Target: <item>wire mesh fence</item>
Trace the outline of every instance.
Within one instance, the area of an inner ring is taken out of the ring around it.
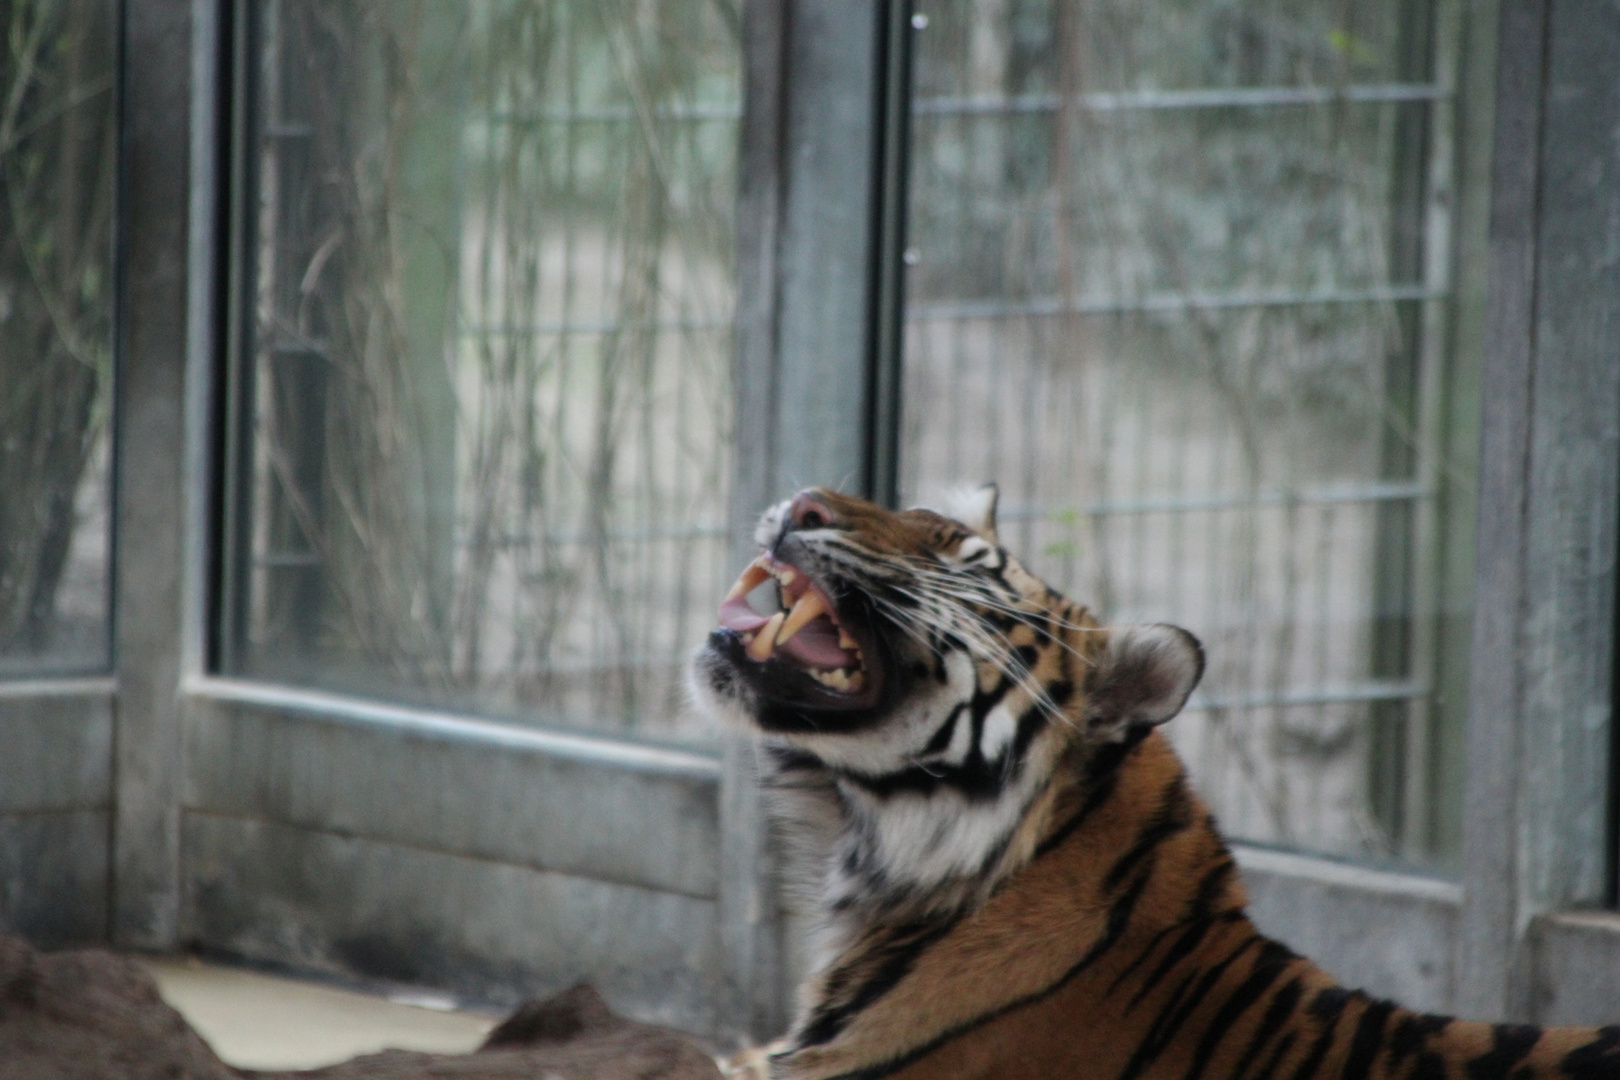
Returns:
[[[255,9],[253,295],[246,440],[238,465],[236,560],[227,665],[239,671],[523,717],[679,738],[704,734],[682,709],[683,657],[704,632],[726,580],[724,522],[730,467],[731,246],[740,78],[739,11],[728,3],[314,2],[279,0]]]
[[[112,355],[116,4],[110,3],[0,0],[0,285],[0,676],[103,670],[109,657],[109,426]]]
[[[1040,572],[1114,621],[1165,620],[1188,626],[1204,640],[1211,663],[1199,694],[1170,730],[1226,827],[1243,837],[1366,857],[1443,862],[1451,841],[1434,816],[1456,794],[1436,782],[1438,731],[1459,718],[1440,709],[1434,685],[1441,657],[1434,633],[1443,495],[1472,465],[1441,458],[1450,370],[1445,331],[1453,225],[1448,207],[1457,23],[1454,5],[1286,2],[1246,5],[1006,0],[1000,3],[919,5],[903,397],[902,484],[905,499],[924,501],[955,482],[997,479],[1003,487],[1004,539]]]

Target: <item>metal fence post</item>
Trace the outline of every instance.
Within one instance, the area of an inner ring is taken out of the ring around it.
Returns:
[[[179,929],[180,633],[183,565],[185,388],[189,187],[191,0],[152,0],[125,4],[123,32],[116,376],[114,654],[118,686],[115,701],[112,937],[123,946],[158,949],[175,946]]]

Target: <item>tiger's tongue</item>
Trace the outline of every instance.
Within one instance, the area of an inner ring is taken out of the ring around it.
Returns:
[[[768,621],[767,617],[758,613],[750,606],[746,594],[727,599],[719,608],[718,616],[721,625],[742,634],[756,630]]]
[[[851,654],[839,646],[837,629],[829,618],[824,615],[811,620],[789,639],[778,646],[778,652],[785,654],[800,664],[829,669],[844,667],[850,663]]]
[[[851,660],[851,654],[837,644],[839,636],[836,626],[823,614],[807,623],[787,641],[778,646],[776,651],[801,665],[829,669],[847,666]],[[718,614],[720,624],[739,633],[756,632],[767,623],[768,618],[754,610],[748,603],[746,596],[739,596],[728,600],[721,605]]]

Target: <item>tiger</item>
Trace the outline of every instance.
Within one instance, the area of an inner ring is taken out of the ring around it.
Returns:
[[[809,488],[764,512],[754,537],[762,551],[731,588],[689,672],[698,702],[714,717],[755,733],[760,786],[787,845],[814,926],[791,1027],[765,1054],[768,1075],[783,1080],[970,1078],[1116,1080],[1509,1080],[1620,1078],[1620,1027],[1554,1028],[1466,1021],[1412,1011],[1339,984],[1321,968],[1255,929],[1233,855],[1160,727],[1181,710],[1204,671],[1203,647],[1189,631],[1163,624],[1108,626],[1026,570],[997,540],[993,485],[944,512],[918,508],[898,512],[825,488]]]

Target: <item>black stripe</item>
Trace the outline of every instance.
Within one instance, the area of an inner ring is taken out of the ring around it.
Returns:
[[[1228,967],[1257,943],[1267,940],[1252,932],[1240,945],[1223,959],[1205,970],[1191,993],[1183,999],[1179,991],[1155,1019],[1148,1032],[1120,1075],[1119,1080],[1132,1080],[1155,1061],[1168,1046],[1177,1033],[1224,975]]]
[[[1111,890],[1117,887],[1131,872],[1134,867],[1153,852],[1162,842],[1185,829],[1189,823],[1190,799],[1183,774],[1177,773],[1164,792],[1159,805],[1139,833],[1135,842],[1113,865],[1104,879],[1104,888]]]
[[[821,770],[825,765],[820,758],[809,752],[794,747],[777,744],[763,744],[762,747],[771,765],[778,771],[784,772]]]
[[[921,752],[923,756],[942,752],[948,747],[954,735],[958,720],[967,707],[967,703],[959,703],[951,711],[943,723],[930,739]]]
[[[1386,1071],[1391,1074],[1397,1071],[1408,1057],[1415,1055],[1424,1050],[1433,1036],[1442,1032],[1453,1023],[1453,1018],[1428,1014],[1405,1013],[1400,1022],[1389,1035],[1389,1047],[1386,1062]]]
[[[1395,1013],[1395,1005],[1385,1001],[1376,1001],[1369,1004],[1360,1018],[1340,1080],[1367,1080],[1379,1053],[1385,1044],[1385,1029],[1390,1018]]]
[[[1223,849],[1212,867],[1204,876],[1189,906],[1189,917],[1196,918],[1206,917],[1211,914],[1216,898],[1225,891],[1235,872],[1235,862],[1230,853]]]
[[[889,1061],[841,1075],[832,1080],[878,1080],[922,1057],[946,1042],[1012,1011],[1037,1002],[1055,993],[1089,968],[1115,945],[1123,935],[1135,906],[1147,884],[1147,876],[1142,874],[1110,908],[1104,934],[1083,956],[1052,984],[948,1030],[926,1043]]]
[[[1036,735],[1047,727],[1049,719],[1047,702],[1031,705],[1018,719],[1009,760],[1011,764],[1021,766]],[[1072,683],[1056,683],[1047,688],[1047,698],[1051,705],[1062,706],[1073,691]],[[1052,691],[1067,687],[1067,693],[1055,695]]]
[[[1255,1076],[1252,1080],[1270,1080],[1284,1057],[1295,1041],[1295,1032],[1288,1032],[1280,1039],[1265,1065]]]
[[[874,776],[843,768],[833,770],[838,777],[856,785],[875,797],[886,800],[904,794],[915,794],[928,797],[947,787],[974,802],[993,802],[1005,792],[1005,777],[999,767],[990,767],[979,754],[975,753],[960,766],[943,761],[911,766],[894,772]]]
[[[1322,1023],[1322,1030],[1306,1055],[1292,1075],[1292,1080],[1311,1080],[1329,1051],[1335,1038],[1337,1024],[1344,1011],[1352,1000],[1360,999],[1361,995],[1340,987],[1331,987],[1319,991],[1309,1007],[1310,1014]]]
[[[1214,920],[1204,919],[1188,924],[1185,931],[1170,948],[1160,962],[1139,987],[1127,1005],[1126,1012],[1132,1010],[1156,987],[1175,965],[1192,953],[1215,924]]]
[[[1198,1080],[1206,1068],[1221,1040],[1242,1015],[1256,1002],[1282,973],[1294,955],[1278,943],[1265,941],[1250,975],[1222,1005],[1207,1027],[1185,1076],[1185,1080]]]
[[[1560,1063],[1563,1073],[1572,1080],[1613,1080],[1620,1072],[1620,1026],[1606,1026],[1597,1030],[1592,1041],[1569,1052]]]
[[[1269,1041],[1281,1028],[1284,1022],[1293,1015],[1304,993],[1303,981],[1296,977],[1283,986],[1274,996],[1243,1055],[1239,1059],[1231,1080],[1241,1080]],[[1275,1053],[1266,1070],[1261,1071],[1263,1075],[1276,1065]]]
[[[1139,1041],[1135,1052],[1128,1062],[1122,1077],[1127,1077],[1144,1067],[1163,1050],[1165,1028],[1180,1009],[1199,976],[1199,972],[1195,970],[1186,974],[1171,990],[1168,1000],[1150,1023],[1145,1033]]]
[[[1149,959],[1168,936],[1177,929],[1182,929],[1185,924],[1174,924],[1158,931],[1152,938],[1147,945],[1138,951],[1136,957],[1115,978],[1110,984],[1106,993],[1110,996],[1117,992],[1121,985],[1144,963]]]
[[[958,704],[922,750],[924,756],[947,748],[963,711],[968,713],[972,727],[966,754],[961,762],[932,761],[876,776],[847,769],[837,769],[837,775],[882,800],[910,793],[928,798],[944,787],[955,791],[965,798],[979,802],[996,801],[1019,774],[1029,746],[1046,721],[1043,709],[1034,706],[1017,719],[1014,734],[1002,755],[992,760],[986,759],[981,745],[986,718],[1015,685],[1005,678],[989,691],[975,690],[970,701]]]
[[[1510,1070],[1529,1053],[1542,1036],[1542,1029],[1532,1025],[1510,1024],[1495,1024],[1492,1028],[1493,1049],[1466,1062],[1466,1072],[1470,1080],[1505,1080]]]
[[[853,1017],[891,990],[911,971],[918,957],[957,923],[954,917],[936,923],[911,925],[902,928],[875,950],[879,958],[875,971],[845,995],[845,982],[850,974],[848,969],[833,973],[829,980],[829,992],[837,994],[843,999],[837,1004],[824,1003],[817,1008],[794,1042],[797,1049],[826,1043],[837,1037]]]
[[[1425,1051],[1419,1055],[1405,1080],[1448,1080],[1448,1070],[1444,1059],[1440,1054],[1430,1051]]]
[[[1037,858],[1058,847],[1083,824],[1088,817],[1108,801],[1116,791],[1123,762],[1137,749],[1152,729],[1142,726],[1129,729],[1124,739],[1117,743],[1109,743],[1096,750],[1084,767],[1085,777],[1083,783],[1088,795],[1080,810],[1046,838],[1036,849]]]

